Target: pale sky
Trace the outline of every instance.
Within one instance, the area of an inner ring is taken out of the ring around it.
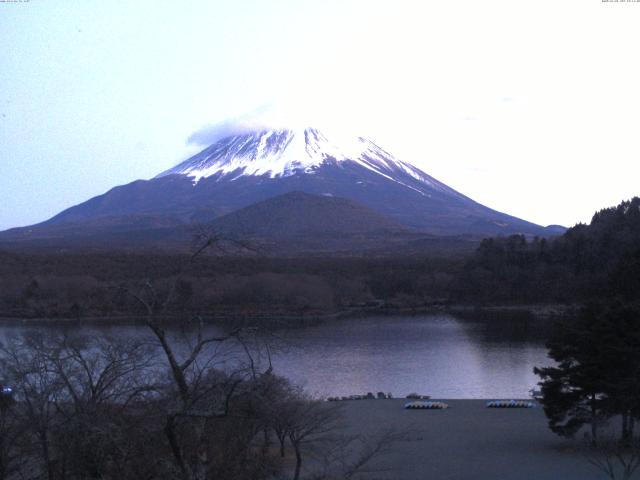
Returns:
[[[119,184],[152,177],[199,150],[186,140],[204,128],[249,113],[266,104],[283,105],[297,115],[318,120],[344,132],[367,136],[394,154],[484,205],[543,225],[588,222],[595,211],[640,194],[640,2],[604,2],[600,0],[495,0],[419,1],[330,0],[88,1],[24,1],[0,3],[0,229],[36,223]]]

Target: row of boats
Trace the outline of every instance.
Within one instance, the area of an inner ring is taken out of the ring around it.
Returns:
[[[521,400],[497,400],[493,401],[486,402],[486,408],[535,408],[536,404],[534,402]]]
[[[435,401],[413,401],[405,404],[404,408],[407,409],[445,409],[449,408],[448,404],[443,402]]]
[[[535,408],[536,404],[534,402],[523,400],[493,400],[486,403],[486,408]],[[449,408],[448,404],[438,401],[412,401],[405,403],[404,408],[407,409],[444,409]]]

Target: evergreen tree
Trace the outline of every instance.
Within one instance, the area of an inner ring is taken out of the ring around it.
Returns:
[[[555,331],[547,345],[549,349],[549,357],[557,362],[557,367],[534,368],[534,372],[541,377],[542,404],[548,419],[550,430],[562,436],[571,437],[587,423],[591,426],[592,442],[597,441],[597,426],[605,417],[604,384],[606,373],[601,367],[597,328],[590,324],[576,325],[566,321],[557,325]]]
[[[595,309],[590,314],[600,319],[600,323],[604,326],[599,340],[603,351],[602,364],[607,366],[607,375],[604,382],[604,389],[607,400],[606,407],[610,415],[620,415],[622,420],[621,436],[624,442],[629,442],[633,435],[634,419],[640,415],[640,326],[638,322],[640,318],[638,309],[632,304],[626,303],[613,302]]]
[[[533,369],[541,377],[542,403],[552,431],[564,436],[572,436],[586,424],[591,426],[592,442],[597,442],[597,424],[613,415],[620,415],[622,419],[622,439],[626,441],[632,437],[634,418],[640,417],[640,328],[638,310],[633,305],[611,302],[607,304],[592,304],[582,309],[577,319],[565,321],[557,327],[548,344],[550,357],[557,362],[557,366]]]

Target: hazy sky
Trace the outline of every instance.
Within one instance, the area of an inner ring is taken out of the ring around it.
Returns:
[[[349,0],[108,1],[24,1],[0,4],[0,229],[38,222],[117,185],[154,176],[198,150],[186,140],[207,126],[250,112],[266,104],[282,105],[294,112],[373,139],[384,148],[485,205],[540,224],[588,222],[594,211],[640,193],[640,2],[605,2],[598,0],[353,1]]]

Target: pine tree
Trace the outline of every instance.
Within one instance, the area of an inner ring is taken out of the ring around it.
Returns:
[[[534,368],[534,372],[541,377],[542,403],[552,431],[562,436],[571,437],[586,424],[591,426],[592,441],[595,443],[597,439],[597,426],[605,417],[605,400],[604,387],[606,373],[601,364],[601,353],[597,336],[598,327],[589,323],[578,325],[566,322],[558,325],[551,339],[548,343],[549,357],[557,362],[557,367]]]
[[[541,378],[542,402],[551,430],[560,435],[571,437],[586,424],[591,424],[592,441],[596,443],[598,423],[610,417],[620,415],[622,420],[622,441],[629,441],[633,435],[634,419],[640,417],[640,329],[638,309],[632,305],[611,301],[606,304],[592,304],[582,309],[578,318],[559,324],[548,344],[550,357],[557,362],[557,366],[533,369]]]

